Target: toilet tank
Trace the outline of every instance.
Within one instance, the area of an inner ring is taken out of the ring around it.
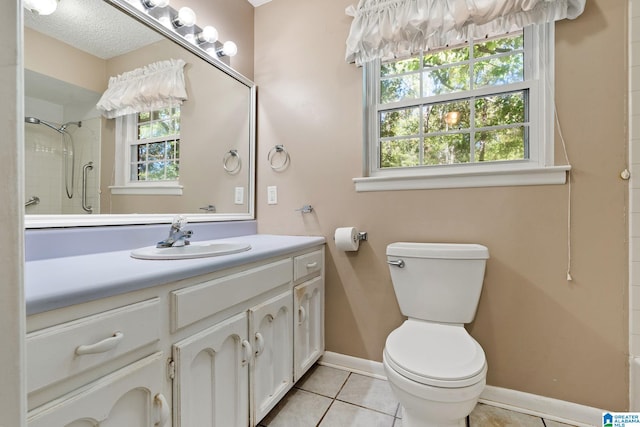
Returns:
[[[410,318],[446,323],[469,323],[474,319],[482,288],[486,262],[489,257],[488,249],[484,246],[476,244],[454,244],[397,242],[387,246],[387,259],[396,296],[402,313]]]

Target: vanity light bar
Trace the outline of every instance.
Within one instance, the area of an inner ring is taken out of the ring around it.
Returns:
[[[158,7],[163,8],[168,6],[170,2],[170,0],[141,0],[144,6],[148,9],[154,9],[152,8]]]
[[[232,41],[227,41],[223,43],[218,41],[218,32],[216,28],[208,25],[201,28],[196,25],[196,14],[190,7],[182,7],[177,11],[168,5],[171,0],[140,0],[145,9],[147,15],[153,18],[169,29],[183,37],[192,44],[200,48],[209,55],[222,61],[228,64],[228,58],[236,55],[238,51],[237,45]]]

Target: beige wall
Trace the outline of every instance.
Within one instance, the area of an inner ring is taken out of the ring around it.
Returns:
[[[379,361],[386,336],[402,322],[385,262],[385,246],[393,241],[472,242],[487,245],[491,253],[476,321],[467,328],[485,349],[489,365],[488,384],[621,412],[628,407],[627,347],[628,343],[626,183],[617,177],[626,164],[626,5],[625,1],[590,0],[581,18],[556,24],[556,102],[573,170],[572,203],[572,283],[565,280],[567,261],[567,185],[362,193],[356,193],[351,178],[361,176],[362,151],[361,70],[344,62],[345,41],[351,20],[343,11],[353,0],[275,0],[255,10],[255,80],[259,87],[257,212],[260,233],[321,234],[327,237],[326,350]],[[331,236],[337,226],[355,225],[370,234],[358,253],[337,252]],[[276,144],[284,144],[291,156],[291,165],[285,172],[273,172],[266,162],[267,151]],[[266,205],[266,186],[278,185],[279,205]],[[315,212],[305,215],[293,210],[309,202]],[[558,164],[562,162],[560,143],[556,143]]]
[[[108,81],[106,70],[106,61],[97,57],[81,51],[55,39],[28,28],[24,28],[25,45],[24,54],[25,68],[92,91],[100,93],[106,89]]]

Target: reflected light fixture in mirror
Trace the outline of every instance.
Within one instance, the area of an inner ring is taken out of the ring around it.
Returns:
[[[58,0],[24,0],[24,7],[30,11],[36,13],[40,15],[49,15],[53,13],[57,8]]]
[[[218,32],[215,27],[211,26],[205,26],[200,33],[197,34],[195,38],[198,44],[207,43],[215,43],[218,39]]]
[[[231,57],[236,55],[238,51],[237,45],[234,42],[230,41],[226,41],[221,48],[216,49],[215,52],[219,57],[227,56]]]
[[[161,8],[166,7],[170,4],[170,0],[142,0],[143,5],[148,9],[152,9],[156,7],[160,7]]]
[[[180,8],[176,17],[172,22],[174,27],[178,28],[183,27],[191,27],[195,25],[196,21],[196,14],[191,8],[185,7]]]

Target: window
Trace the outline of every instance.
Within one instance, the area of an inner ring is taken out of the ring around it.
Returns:
[[[553,26],[529,26],[521,31],[424,52],[407,59],[371,63],[365,66],[365,148],[367,155],[364,178],[355,178],[357,191],[392,189],[429,188],[556,183],[564,183],[567,167],[553,167],[553,107],[551,86]]]
[[[110,187],[113,194],[153,194],[176,195],[182,194],[182,187],[179,183],[180,161],[180,106],[142,112],[116,118],[116,185]]]

